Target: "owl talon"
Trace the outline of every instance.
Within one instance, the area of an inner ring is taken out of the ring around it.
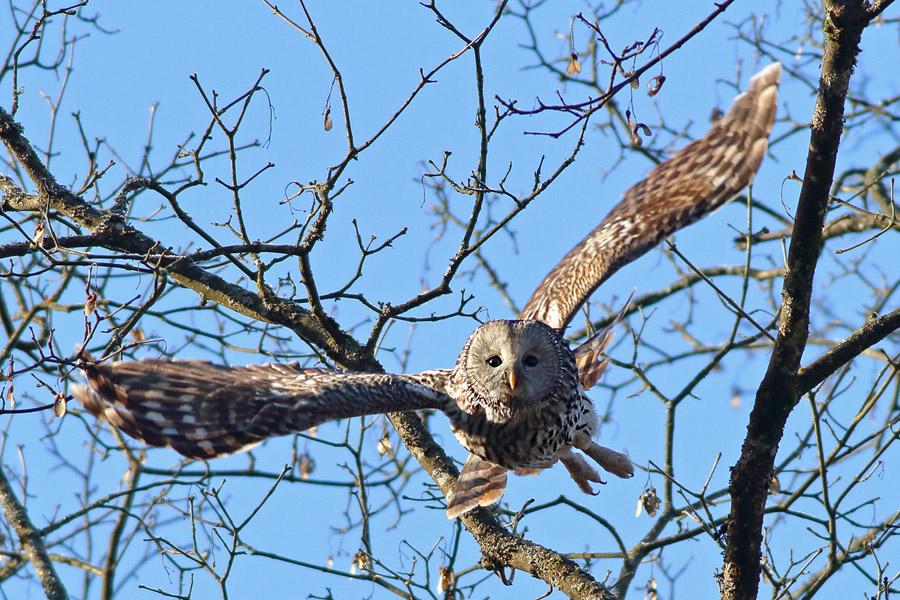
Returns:
[[[781,65],[774,62],[752,78],[748,89],[703,138],[691,142],[629,189],[601,223],[557,264],[536,290],[516,321],[489,321],[471,333],[453,369],[437,369],[414,374],[359,373],[304,367],[297,363],[228,367],[202,361],[154,359],[132,362],[94,363],[83,349],[78,351],[89,383],[69,388],[86,410],[102,417],[127,434],[150,445],[171,447],[185,456],[204,460],[248,449],[268,438],[297,433],[331,420],[393,412],[440,410],[448,415],[454,436],[472,452],[448,501],[447,518],[499,501],[506,486],[508,468],[519,474],[535,473],[561,460],[582,492],[595,495],[590,483],[605,484],[597,470],[572,448],[581,450],[605,470],[621,478],[633,477],[634,467],[628,456],[592,442],[597,425],[593,402],[584,392],[596,383],[609,363],[603,356],[617,322],[627,313],[628,301],[607,327],[572,352],[562,334],[593,291],[619,268],[651,250],[659,241],[735,198],[753,178],[765,155],[776,109]],[[504,583],[509,583],[500,561],[488,561],[485,568],[497,571]]]
[[[576,483],[581,491],[590,495],[598,495],[599,491],[595,492],[591,486],[590,482],[598,483],[602,485],[606,483],[600,476],[597,470],[587,463],[584,457],[569,450],[567,450],[559,459],[567,469],[571,477]]]
[[[621,478],[631,478],[634,474],[634,467],[631,461],[627,455],[618,452],[591,442],[590,444],[581,449],[605,470]]]

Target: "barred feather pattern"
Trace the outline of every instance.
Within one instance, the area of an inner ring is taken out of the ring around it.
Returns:
[[[615,328],[628,311],[634,290],[621,309],[605,327],[597,332],[573,351],[578,372],[579,381],[585,391],[593,387],[602,376],[608,366],[609,360],[603,357],[603,353],[612,341],[615,333]]]
[[[781,71],[781,63],[773,63],[750,79],[748,90],[735,98],[729,110],[703,138],[692,142],[650,172],[647,177],[626,191],[622,200],[595,229],[567,254],[541,283],[521,313],[520,318],[539,320],[555,328],[564,329],[581,306],[599,285],[620,268],[653,248],[665,237],[716,210],[736,197],[753,179],[767,151],[769,134],[774,122]]]
[[[478,507],[496,503],[506,490],[508,469],[520,475],[534,474],[561,461],[581,490],[593,495],[591,483],[604,483],[599,473],[579,455],[572,451],[573,446],[582,449],[607,471],[624,478],[633,476],[633,466],[626,455],[598,446],[592,440],[598,423],[592,400],[585,393],[597,382],[609,363],[602,354],[612,340],[615,328],[624,316],[629,306],[630,299],[609,324],[572,352],[559,332],[539,322],[515,321],[518,327],[539,331],[547,338],[543,346],[553,348],[562,366],[553,371],[559,379],[552,385],[552,393],[535,406],[518,414],[512,414],[510,401],[494,407],[468,378],[481,376],[464,367],[473,339],[468,342],[449,381],[450,394],[456,398],[464,416],[451,415],[451,425],[457,438],[470,453],[448,501],[446,514],[449,520]]]
[[[538,321],[492,321],[479,328],[482,335],[470,337],[463,349],[448,384],[448,393],[456,400],[459,410],[449,414],[452,431],[463,446],[486,461],[509,468],[543,469],[552,466],[557,461],[556,454],[561,448],[571,446],[577,431],[584,431],[591,437],[597,424],[592,402],[582,391],[573,352],[559,332]],[[522,358],[529,355],[537,357],[537,367],[526,370],[521,364]],[[500,356],[503,362],[497,368],[485,363],[493,356]],[[513,373],[514,385],[508,378]]]
[[[617,477],[631,477],[634,468],[627,456],[596,444],[592,439],[598,423],[593,404],[586,393],[607,366],[602,354],[625,307],[608,327],[573,352],[561,333],[591,292],[616,269],[647,251],[668,234],[696,220],[730,200],[752,179],[765,153],[774,114],[781,65],[772,65],[760,72],[708,135],[686,147],[629,190],[607,218],[562,260],[539,287],[517,321],[490,321],[472,333],[453,369],[439,369],[412,375],[357,373],[323,369],[304,369],[296,363],[228,367],[192,360],[156,360],[82,365],[88,382],[69,389],[84,407],[129,435],[150,445],[167,446],[190,458],[207,459],[247,449],[270,437],[300,432],[329,420],[391,412],[436,409],[447,413],[454,435],[472,453],[448,502],[449,518],[498,500],[506,486],[507,470],[526,475],[562,462],[582,491],[593,493],[591,483],[604,483],[598,472],[583,456]]]
[[[88,411],[103,418],[127,434],[149,445],[169,447],[190,458],[207,459],[246,450],[268,438],[300,432],[330,420],[381,413],[426,409],[444,410],[454,402],[443,390],[451,370],[436,370],[413,375],[354,373],[323,369],[304,369],[296,363],[254,365],[245,367],[227,367],[204,361],[159,359],[101,364],[83,365],[88,384],[71,386],[71,392]]]

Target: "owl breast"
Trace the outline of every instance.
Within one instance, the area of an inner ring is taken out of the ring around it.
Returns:
[[[503,423],[497,423],[461,410],[451,415],[451,428],[458,441],[469,451],[487,461],[512,469],[546,469],[555,464],[559,450],[571,447],[578,432],[584,432],[588,437],[592,437],[596,426],[596,418],[591,400],[582,393],[576,398],[548,403],[546,409],[538,410]]]
[[[511,469],[538,469],[552,466],[560,449],[571,447],[577,432],[592,435],[597,424],[592,401],[584,394],[578,381],[574,355],[560,333],[538,321],[492,321],[483,325],[472,334],[462,351],[450,379],[449,392],[456,402],[456,410],[448,411],[453,432],[463,446],[480,458]]]

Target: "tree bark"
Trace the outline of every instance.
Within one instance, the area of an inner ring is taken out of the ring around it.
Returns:
[[[761,568],[761,548],[764,510],[775,459],[787,419],[803,392],[800,375],[801,359],[808,338],[809,314],[814,274],[822,246],[822,234],[843,126],[844,106],[863,31],[872,17],[865,2],[858,0],[826,0],[824,30],[825,45],[818,94],[811,126],[811,135],[806,169],[793,227],[782,296],[783,303],[778,335],[766,374],[757,392],[740,458],[733,469],[730,483],[731,507],[721,585],[721,597],[726,600],[751,600],[757,597]]]

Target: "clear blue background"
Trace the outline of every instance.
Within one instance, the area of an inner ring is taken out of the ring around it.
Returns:
[[[189,75],[227,102],[250,88],[262,68],[271,70],[262,82],[274,111],[257,95],[239,138],[267,142],[240,155],[243,178],[272,162],[276,164],[242,193],[252,237],[264,239],[303,214],[278,205],[293,181],[321,180],[347,149],[337,89],[331,95],[333,130],[323,130],[323,112],[333,78],[316,46],[258,2],[93,2],[87,6],[110,35],[71,20],[69,34],[88,34],[75,47],[72,74],[65,88],[50,168],[62,184],[81,183],[86,162],[71,112],[78,110],[88,138],[104,138],[117,156],[103,149],[97,163],[116,162],[99,185],[108,194],[139,166],[152,106],[156,105],[150,168],[164,167],[190,132],[201,132],[210,115]],[[475,168],[478,144],[471,52],[440,71],[389,131],[345,171],[354,183],[337,199],[324,241],[311,259],[321,293],[337,288],[354,274],[358,256],[351,219],[357,220],[362,237],[383,240],[409,227],[390,249],[371,258],[357,290],[373,301],[398,303],[437,283],[457,245],[458,231],[436,241],[430,193],[422,183],[423,161],[440,162],[444,151],[452,152],[449,173],[461,181]],[[465,46],[417,2],[309,2],[310,13],[345,81],[357,143],[365,141],[390,118],[428,70]],[[496,236],[485,249],[520,308],[543,276],[653,164],[637,152],[623,152],[610,134],[592,128],[574,165],[510,226],[514,236]],[[741,89],[751,74],[772,61],[735,38],[735,23],[766,15],[766,36],[804,53],[815,49],[791,39],[807,27],[798,8],[778,2],[739,2],[662,65],[666,83],[652,100],[642,89],[616,97],[655,131],[660,118],[694,138],[706,132],[712,108],[728,108],[739,68]],[[737,459],[754,391],[768,357],[763,352],[736,356],[679,408],[675,476],[697,491],[722,452],[711,488],[727,485],[728,469]],[[340,533],[348,493],[344,487],[281,485],[243,536],[253,546],[316,564],[333,555],[335,569],[347,570],[359,545],[358,530]],[[41,440],[40,415],[9,420],[3,464],[20,471],[13,444],[22,444],[29,477],[29,510],[37,524],[79,508],[79,480],[40,448],[49,443],[82,457],[87,434],[75,417],[51,423],[52,441]],[[552,103],[558,90],[571,102],[584,101],[586,90],[561,84],[534,65],[521,20],[504,17],[484,46],[485,94],[492,107],[494,94],[529,108],[537,97]],[[634,517],[637,498],[648,484],[661,489],[664,481],[641,472],[630,481],[613,480],[593,499],[580,494],[561,468],[531,478],[512,478],[504,501],[515,509],[532,497],[540,504],[564,495],[595,510],[616,527],[630,548],[650,526],[647,516]],[[561,116],[508,119],[492,145],[488,177],[494,185],[512,162],[507,189],[527,194],[542,155],[546,175],[571,151],[576,131],[555,139],[523,132],[559,130],[569,122]],[[387,597],[378,587],[264,559],[239,557],[227,584],[231,598],[270,595],[356,597]],[[400,540],[423,551],[450,552],[458,524],[412,500],[400,500],[405,514],[396,528],[396,508],[372,518],[374,549],[396,568],[409,567],[413,554]],[[640,466],[663,462],[664,407],[634,383],[618,397],[611,423],[603,426],[602,443],[629,453]],[[411,343],[408,371],[451,366],[475,322],[457,319],[420,325],[393,324],[379,358],[388,370],[400,370],[402,350]],[[712,10],[711,2],[646,2],[626,6],[600,26],[615,50],[649,37],[655,26],[663,30],[662,49],[672,44]],[[720,550],[707,536],[665,550],[663,563],[644,565],[634,585],[686,568],[677,583],[678,597],[715,597]],[[733,205],[676,237],[680,249],[698,266],[743,263],[731,239],[747,226],[745,206]],[[585,517],[565,507],[527,521],[527,538],[562,552],[615,551],[611,536]],[[805,132],[775,145],[754,186],[754,195],[774,209],[794,210],[799,184],[782,180],[793,171],[803,174],[807,139]],[[855,85],[874,98],[897,93],[897,63],[896,27],[867,29]],[[44,96],[58,98],[62,74],[24,70],[18,119],[32,143],[46,148],[49,112]],[[635,287],[643,294],[674,280],[673,268],[660,252],[652,252],[605,284],[593,300],[614,307]],[[231,195],[211,179],[228,175],[224,160],[206,166],[210,184],[179,196],[183,205],[201,225],[228,219]],[[549,58],[567,57],[570,16],[587,8],[578,2],[556,2],[535,11],[538,43]],[[803,125],[811,116],[815,92],[789,75],[793,66],[813,74],[818,65],[777,52],[785,67],[779,113]],[[708,289],[696,288],[704,313],[692,315],[706,343],[722,343],[734,319]],[[687,318],[687,300],[673,299],[649,315],[644,334],[673,350],[684,341],[669,326]],[[481,273],[454,281],[454,291],[473,293],[482,319],[515,316]],[[867,165],[895,142],[874,123],[865,136],[849,139],[838,166]],[[122,581],[122,598],[155,597],[136,584],[177,592],[177,576],[152,557],[136,577]],[[870,291],[838,281],[825,292],[832,309],[850,323],[862,323]],[[263,497],[271,482],[220,478],[234,518],[242,520]],[[466,35],[475,36],[490,20],[495,3],[468,1],[439,6]],[[353,480],[340,466],[350,455],[311,441],[318,479]],[[779,557],[817,547],[801,524],[777,529],[769,542]],[[371,313],[346,299],[328,307],[345,328],[361,322],[354,334],[365,340]],[[533,597],[545,592],[546,585],[519,573],[511,590],[494,581],[478,595]],[[277,472],[290,459],[292,440],[280,439],[255,452],[258,468]],[[669,394],[679,390],[705,358],[656,372],[655,383]],[[165,222],[139,226],[168,245],[186,249],[204,244]],[[180,348],[184,336],[149,318],[142,323],[149,336],[166,338],[170,348]],[[457,459],[465,456],[439,415],[428,425]],[[74,348],[81,334],[78,312],[56,332],[64,348]],[[91,497],[116,487],[125,467],[115,459],[98,466],[109,477]],[[457,570],[478,560],[477,544],[463,533]],[[163,200],[146,192],[134,203],[134,217],[152,214]],[[197,574],[192,592],[197,599],[219,594],[210,576]],[[8,598],[41,597],[41,589],[9,582],[2,592]],[[456,294],[424,306],[416,316],[454,310]],[[338,440],[347,426],[354,435],[359,422],[320,427],[319,437]],[[150,451],[148,464],[165,467],[178,461],[172,450]],[[58,565],[73,597],[79,595],[80,572]],[[845,592],[861,593],[861,580],[849,569],[839,578]],[[242,455],[211,463],[213,469],[246,468],[247,456]],[[16,383],[20,400],[48,401],[23,380]],[[620,331],[614,357],[631,359],[630,336]],[[165,299],[170,308],[198,303],[187,290]],[[420,473],[403,493],[418,498],[430,481]],[[177,522],[169,531],[175,544],[189,542],[187,527]],[[136,539],[122,564],[133,564],[148,546]],[[790,425],[803,431],[810,411],[802,402]],[[591,572],[601,580],[607,567],[617,573],[618,561],[598,561]],[[204,314],[177,316],[200,327],[214,326]],[[260,362],[260,356],[229,352],[233,364]],[[718,282],[735,298],[740,292],[739,278]],[[152,280],[143,278],[142,287],[123,290],[121,300],[146,291]],[[779,250],[770,244],[773,263],[759,257],[758,268],[778,266]],[[590,33],[576,24],[575,45],[582,49]],[[823,266],[840,269],[842,259],[826,251]],[[302,24],[302,13],[294,2],[280,7]],[[372,462],[377,435],[369,434],[363,443]],[[11,82],[3,80],[3,106],[10,107]],[[757,213],[753,227],[778,226]],[[630,374],[610,370],[610,382],[626,380]],[[467,199],[456,197],[454,206],[467,215]],[[10,32],[9,14],[3,13],[0,32]],[[180,357],[209,357],[191,347]],[[254,337],[232,340],[253,350]],[[607,391],[592,392],[602,408]],[[68,302],[83,302],[74,286]],[[387,496],[373,487],[373,504]],[[427,569],[437,578],[438,556]],[[292,205],[307,208],[306,196]],[[780,122],[775,139],[788,129]]]

